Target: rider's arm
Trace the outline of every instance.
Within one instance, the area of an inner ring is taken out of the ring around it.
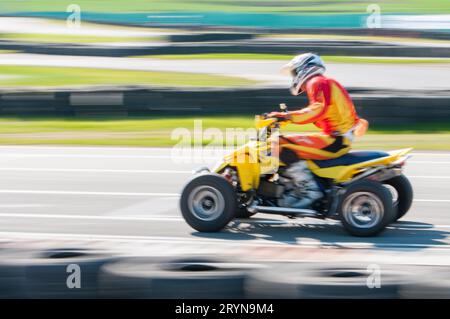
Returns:
[[[306,90],[309,101],[309,105],[301,110],[289,112],[290,118],[291,121],[296,124],[304,124],[316,122],[324,113],[329,104],[330,89],[327,82],[321,78],[313,78],[307,83]]]

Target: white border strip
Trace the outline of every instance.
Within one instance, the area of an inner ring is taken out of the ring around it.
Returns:
[[[77,195],[110,196],[142,196],[146,197],[150,196],[169,197],[178,197],[181,196],[177,193],[152,193],[130,192],[100,192],[92,191],[94,192],[80,191],[64,191],[42,190],[4,190],[0,189],[0,194],[25,194],[48,195]]]
[[[257,239],[237,242],[226,239],[205,239],[185,237],[169,237],[147,236],[134,236],[112,235],[90,234],[73,234],[51,233],[11,232],[0,232],[0,238],[15,239],[43,239],[47,240],[56,239],[78,239],[102,241],[139,241],[153,243],[172,243],[187,244],[216,245],[220,244],[232,246],[257,246],[276,247],[285,246],[286,244],[315,248],[325,247],[330,248],[367,249],[400,248],[406,249],[431,248],[443,250],[449,250],[450,246],[445,244],[423,244],[387,243],[351,242],[330,242],[306,240],[294,241],[273,242],[269,240]]]
[[[0,167],[0,171],[15,171],[38,172],[71,172],[78,173],[82,172],[93,173],[138,173],[161,174],[192,174],[192,171],[176,170],[164,170],[166,169],[158,170],[147,170],[115,169],[85,169],[57,168],[32,168],[26,167],[22,168]]]

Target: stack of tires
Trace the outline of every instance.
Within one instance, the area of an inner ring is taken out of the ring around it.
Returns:
[[[263,265],[244,262],[230,262],[210,257],[137,257],[117,256],[109,252],[83,249],[51,249],[39,251],[28,250],[5,252],[0,255],[0,298],[121,298],[230,299],[257,298],[315,299],[332,298],[361,298],[365,299],[382,298],[394,299],[401,298],[450,298],[450,267],[382,265],[368,265],[364,263],[267,263]]]
[[[386,298],[391,299],[400,297],[400,290],[407,281],[409,277],[403,272],[389,268],[380,270],[373,268],[358,264],[312,263],[294,263],[290,264],[275,264],[265,270],[252,274],[247,283],[247,297],[254,298],[312,299],[340,298],[351,299],[359,298],[366,299]]]
[[[42,251],[22,250],[2,253],[0,260],[0,298],[31,298],[35,299],[46,298],[99,298],[98,279],[101,267],[105,264],[114,260],[115,258],[112,254],[101,251],[96,251],[81,249],[51,249]]]
[[[117,256],[108,252],[83,249],[53,249],[39,251],[21,250],[2,253],[0,257],[0,298],[91,298],[198,298],[202,299],[213,298],[245,298],[245,283],[249,274],[262,266],[248,263],[232,263],[214,258],[192,257],[169,258],[149,257],[135,257]]]
[[[400,298],[415,299],[450,299],[450,266],[442,267],[435,267],[429,266],[428,271],[424,274],[416,273],[414,279],[405,284],[402,288],[400,294]]]
[[[100,285],[104,293],[104,297],[113,298],[164,298],[207,299],[224,298],[241,299],[246,297],[245,292],[246,280],[251,272],[255,271],[262,266],[245,263],[231,263],[211,258],[183,258],[159,260],[141,257],[142,258],[126,258],[120,261],[105,266],[102,270]]]

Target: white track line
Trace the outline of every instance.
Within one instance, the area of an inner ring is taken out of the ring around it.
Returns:
[[[415,199],[412,201],[417,202],[450,202],[450,199]]]
[[[117,220],[122,221],[164,221],[175,222],[184,221],[183,217],[175,216],[156,215],[144,216],[128,216],[92,215],[59,214],[10,213],[0,213],[0,217],[9,218],[15,218],[60,219],[71,219],[94,220],[109,220],[113,221]],[[308,225],[312,224],[317,225],[325,225],[332,226],[339,225],[341,222],[329,221],[318,221],[310,222],[303,220],[269,220],[247,219],[242,219],[237,223],[249,224],[288,225]],[[395,223],[388,226],[389,229],[425,229],[450,228],[450,225],[421,225],[402,223]]]
[[[0,189],[0,194],[24,194],[47,195],[74,195],[111,196],[148,196],[171,197],[180,197],[180,194],[176,193],[155,193],[147,192],[149,193],[139,192],[100,192],[94,191],[90,192],[84,191],[65,191],[43,190],[8,190]],[[450,202],[450,199],[414,199],[415,202]]]
[[[0,153],[0,159],[3,158],[96,158],[103,159],[101,158],[110,159],[168,159],[174,162],[193,163],[202,163],[216,161],[224,155],[218,156],[204,156],[200,154],[199,156],[191,155],[181,156],[169,154],[165,155],[127,155],[105,154],[66,154],[44,153]],[[411,160],[406,163],[413,164],[450,164],[450,161],[415,160]],[[439,155],[450,156],[450,154],[436,154]]]
[[[16,145],[10,146],[0,145],[0,153],[4,152],[8,152],[12,154],[16,153],[39,152],[43,151],[48,152],[56,152],[48,154],[58,154],[69,151],[75,154],[83,154],[87,152],[100,154],[109,153],[120,153],[133,152],[136,154],[141,154],[145,155],[154,152],[161,153],[170,153],[175,148],[171,146],[167,147],[122,147],[90,146],[67,146],[63,145],[55,146],[20,146]],[[219,154],[225,154],[236,149],[235,147],[224,147],[219,145],[213,146],[203,146],[197,145],[196,148],[209,152],[213,151]],[[176,151],[183,150],[189,150],[188,147],[179,146]],[[192,151],[195,148],[191,147]]]
[[[57,172],[80,173],[84,172],[89,173],[130,173],[167,174],[192,174],[192,171],[184,170],[168,170],[164,169],[160,170],[132,169],[88,169],[80,168],[82,169],[60,168],[35,168],[25,167],[21,168],[5,167],[0,167],[0,171],[12,171],[39,172]],[[450,176],[426,175],[406,175],[410,178],[435,179],[450,179]]]
[[[81,169],[59,168],[28,168],[30,167],[22,168],[0,167],[0,171],[18,171],[41,172],[72,172],[77,173],[81,172],[96,173],[140,173],[161,174],[165,173],[174,174],[192,174],[192,171],[174,170],[142,170],[120,169]]]
[[[409,178],[415,178],[432,179],[450,179],[450,176],[444,176],[428,175],[407,175],[409,174],[405,175]]]
[[[112,196],[149,196],[172,197],[179,197],[179,194],[175,193],[152,193],[130,192],[102,192],[70,191],[64,191],[42,190],[0,190],[0,194],[25,194],[48,195],[77,195]]]
[[[450,157],[450,152],[432,152],[428,153],[424,152],[413,152],[412,155],[415,156],[415,155],[422,156],[431,156],[429,157],[438,156],[446,156]]]
[[[49,218],[60,219],[76,219],[99,220],[110,220],[133,221],[180,221],[184,220],[180,217],[174,216],[149,216],[145,217],[141,216],[120,216],[98,215],[83,215],[61,214],[38,214],[28,213],[30,214],[22,213],[0,213],[0,217],[23,218],[43,218],[45,219]]]
[[[35,208],[48,207],[51,205],[39,204],[0,204],[0,209],[9,208],[9,209],[14,208]]]
[[[0,171],[14,171],[37,172],[59,172],[80,173],[84,172],[89,173],[132,173],[165,174],[165,173],[172,174],[192,174],[192,171],[184,170],[168,170],[164,169],[160,170],[133,169],[88,169],[82,168],[78,169],[66,168],[41,168],[21,167],[17,168],[9,167],[0,167]],[[450,179],[450,176],[426,175],[406,175],[410,178],[437,179]]]
[[[8,153],[4,154],[0,153],[0,158],[19,158],[17,157],[26,158],[47,158],[51,157],[58,158],[106,158],[129,159],[169,159],[180,160],[180,159],[187,160],[216,160],[221,157],[203,156],[186,156],[164,155],[118,155],[96,154],[62,154],[40,153],[35,154],[31,153]]]
[[[0,151],[10,151],[33,150],[38,150],[59,151],[63,150],[86,151],[119,151],[117,152],[132,151],[144,152],[151,151],[167,151],[171,149],[170,147],[128,147],[122,146],[118,147],[110,146],[100,146],[102,147],[94,146],[31,146],[9,145],[0,145]],[[450,151],[431,151],[427,152],[421,151],[414,151],[410,154],[421,156],[450,156]],[[230,148],[224,149],[224,151],[229,151],[233,149],[231,146]]]
[[[407,165],[410,164],[450,164],[450,161],[407,161]]]
[[[194,156],[186,155],[188,156],[162,155],[119,155],[97,154],[68,154],[36,153],[8,153],[4,154],[0,153],[0,158],[94,158],[123,159],[170,159],[174,161],[188,161],[195,162],[200,160],[207,161],[212,161],[217,160],[221,158],[221,156]],[[424,163],[429,164],[450,164],[450,161],[437,161],[417,160],[411,160],[406,163],[413,164],[420,164]]]

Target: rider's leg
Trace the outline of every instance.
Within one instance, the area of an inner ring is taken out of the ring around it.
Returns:
[[[342,142],[346,142],[341,138],[333,138],[328,136],[314,135],[296,135],[298,136],[280,137],[281,152],[280,153],[280,160],[289,166],[285,172],[292,180],[295,188],[286,195],[283,199],[283,206],[295,208],[304,208],[308,207],[315,201],[323,196],[323,194],[313,175],[307,166],[305,159],[326,159],[335,158],[343,155],[349,151],[350,147]],[[294,142],[297,144],[292,144]]]
[[[294,208],[305,208],[309,207],[312,203],[323,196],[323,192],[322,192],[313,175],[307,166],[306,161],[302,160],[299,161],[290,165],[287,169],[285,174],[290,177],[293,183],[293,189],[287,193],[287,195],[283,198],[284,200],[283,206]]]
[[[351,147],[351,141],[341,136],[336,137],[320,134],[313,134],[309,135],[298,135],[282,136],[280,137],[281,155],[288,150],[290,150],[296,154],[300,159],[323,160],[337,158],[347,153]]]

